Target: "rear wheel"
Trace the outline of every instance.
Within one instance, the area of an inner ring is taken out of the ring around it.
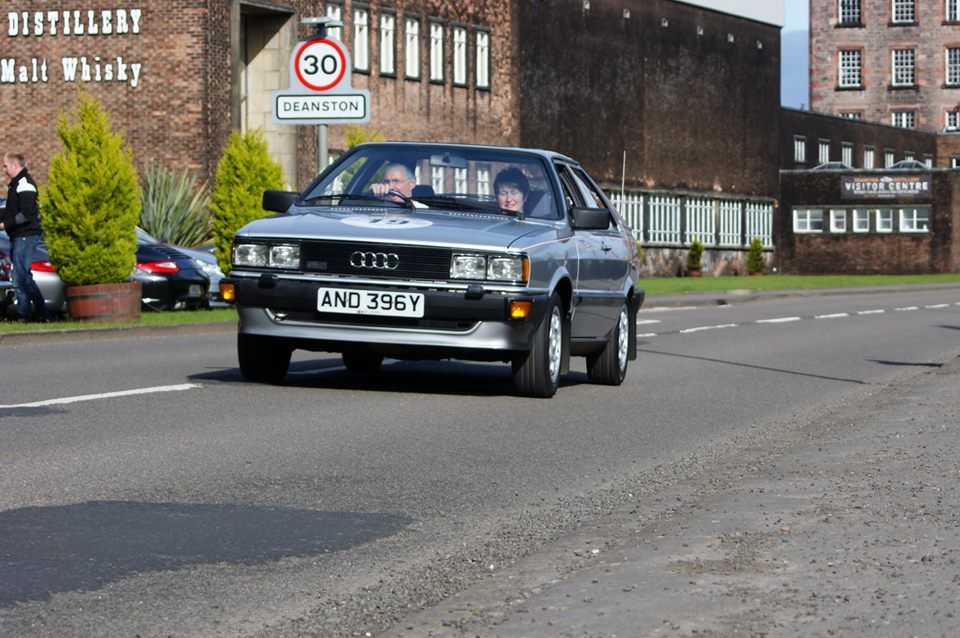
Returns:
[[[354,372],[372,372],[379,369],[383,361],[384,357],[381,355],[367,351],[350,351],[342,353],[342,361],[347,370]]]
[[[542,398],[552,397],[558,389],[563,350],[564,324],[562,303],[558,295],[554,294],[549,300],[547,311],[540,325],[533,336],[531,349],[516,356],[512,363],[514,384],[520,395]]]
[[[249,381],[265,383],[278,383],[283,380],[288,370],[292,352],[291,348],[267,337],[253,335],[239,334],[237,343],[239,365],[242,376]]]
[[[588,355],[587,360],[588,379],[593,383],[608,385],[620,385],[625,377],[628,363],[629,343],[629,313],[625,302],[621,306],[616,326],[611,332],[603,348],[598,352]]]

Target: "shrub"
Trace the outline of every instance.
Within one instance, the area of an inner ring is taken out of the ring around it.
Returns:
[[[694,239],[688,252],[687,259],[687,271],[702,271],[702,257],[704,246],[700,239]]]
[[[754,237],[751,241],[749,246],[747,263],[748,271],[751,274],[764,272],[765,264],[763,256],[763,247],[762,240],[758,237]]]
[[[146,173],[143,180],[142,209],[140,217],[140,226],[149,233],[163,241],[190,247],[204,243],[211,238],[210,200],[205,183],[198,187],[196,178],[185,168],[181,173],[158,166],[152,166]]]
[[[112,284],[126,281],[134,268],[137,241],[135,228],[140,214],[140,189],[131,151],[125,147],[122,134],[113,132],[107,116],[98,100],[85,92],[80,92],[72,117],[61,113],[57,125],[57,133],[63,149],[51,158],[48,175],[49,182],[42,199],[44,232],[51,260],[66,285]]]
[[[270,157],[267,144],[263,134],[258,128],[242,133],[235,131],[231,133],[218,164],[211,199],[212,224],[216,257],[223,272],[229,272],[233,238],[237,231],[246,224],[267,214],[262,207],[263,190],[283,188],[282,167]]]

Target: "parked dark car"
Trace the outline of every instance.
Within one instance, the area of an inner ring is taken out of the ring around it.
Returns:
[[[263,208],[280,213],[243,226],[234,239],[231,275],[221,283],[233,291],[239,314],[238,356],[241,374],[252,381],[278,382],[285,377],[294,348],[341,353],[346,369],[366,373],[378,368],[385,357],[404,359],[461,359],[510,362],[516,391],[525,396],[551,397],[572,355],[586,357],[588,379],[595,384],[621,385],[630,359],[636,358],[635,317],[644,295],[637,285],[639,261],[634,235],[597,185],[574,159],[550,151],[446,144],[386,143],[356,145],[301,193],[265,192]]]
[[[137,228],[137,241],[136,264],[130,278],[141,282],[143,307],[159,310],[167,310],[202,307],[208,305],[207,295],[212,281],[205,272],[209,267],[201,265],[194,256],[188,255],[175,246],[164,244],[141,229]],[[49,259],[46,246],[42,241],[38,248],[31,268],[34,278],[43,294],[49,310],[55,314],[65,314],[67,310],[63,283]],[[9,239],[4,231],[0,231],[0,252],[7,256],[6,262],[10,289],[5,291],[0,287],[5,296],[0,298],[3,305],[0,311],[3,315],[11,315],[14,304],[12,285],[12,276],[9,272]],[[0,281],[3,281],[3,265],[0,257]]]

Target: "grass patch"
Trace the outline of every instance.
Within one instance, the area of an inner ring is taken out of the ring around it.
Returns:
[[[213,323],[238,320],[236,312],[233,308],[216,308],[207,310],[186,310],[159,312],[151,311],[142,312],[140,320],[136,322],[82,322],[66,319],[46,324],[36,323],[21,323],[10,321],[0,321],[0,333],[46,331],[108,329],[123,327],[191,325]]]
[[[732,290],[766,291],[773,290],[841,288],[850,287],[908,285],[949,283],[960,283],[960,273],[946,274],[918,275],[783,275],[777,274],[761,276],[728,276],[641,278],[638,285],[650,296],[662,296],[674,294],[705,292],[724,292]]]

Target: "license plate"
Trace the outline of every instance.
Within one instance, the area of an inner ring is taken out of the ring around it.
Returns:
[[[414,317],[419,318],[424,316],[424,295],[419,293],[391,292],[359,289],[319,288],[318,293],[317,311],[347,314],[391,316],[396,317]]]

